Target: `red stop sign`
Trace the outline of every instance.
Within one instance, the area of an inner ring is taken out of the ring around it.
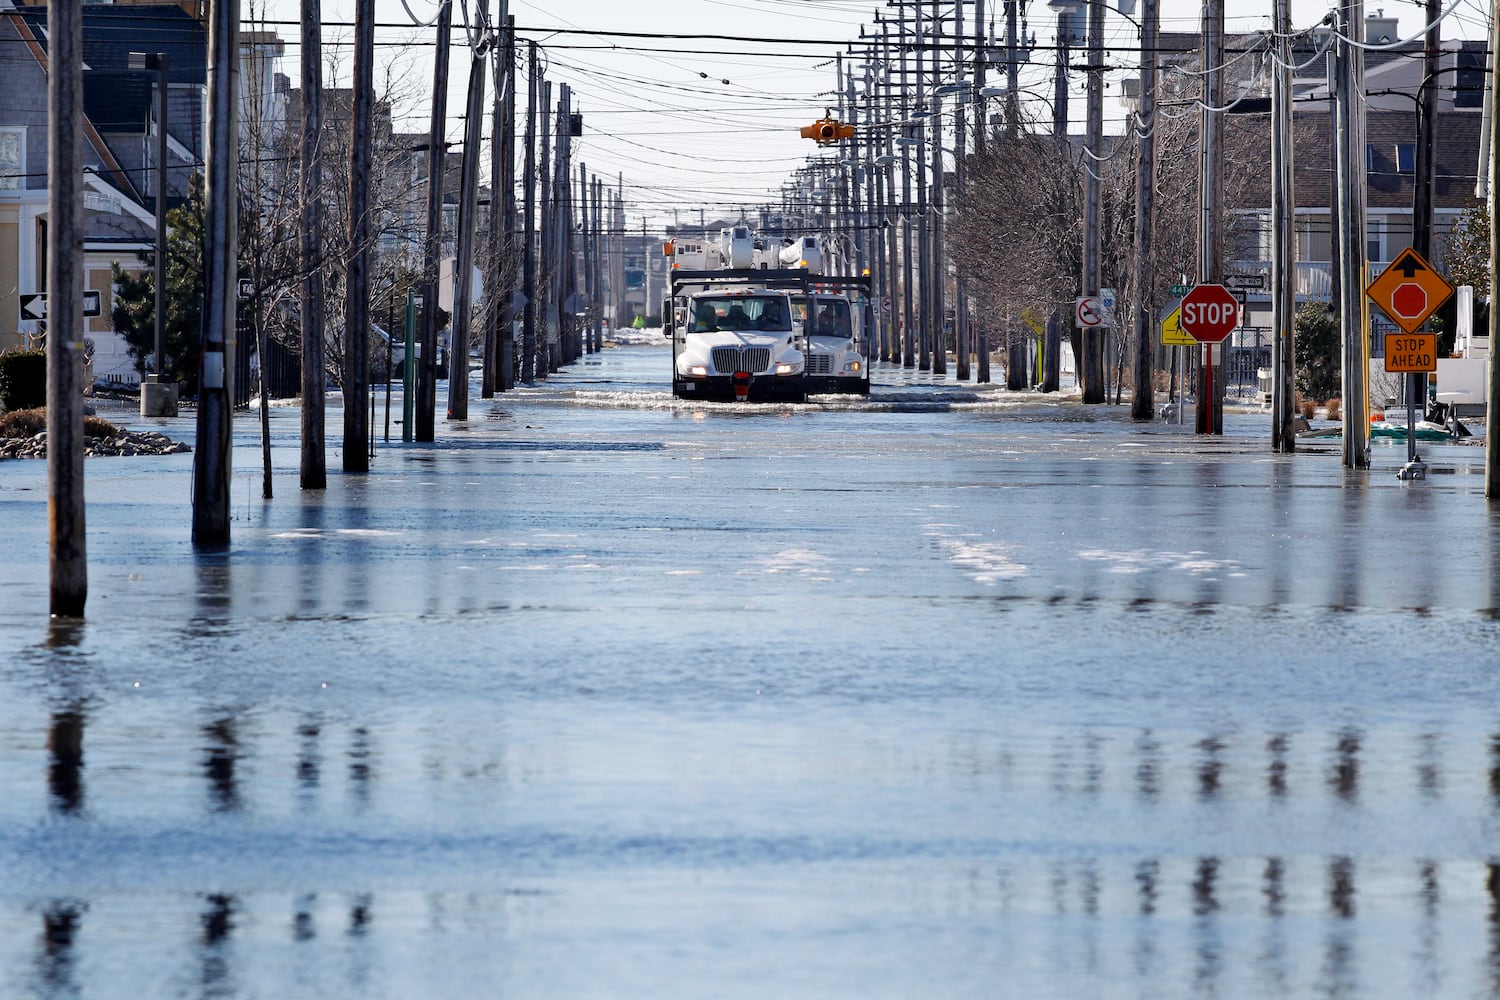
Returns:
[[[1392,293],[1390,297],[1391,306],[1401,318],[1414,321],[1419,324],[1427,314],[1428,296],[1422,286],[1414,282],[1402,282]]]
[[[1239,309],[1237,301],[1229,290],[1221,284],[1198,284],[1184,296],[1180,305],[1179,324],[1182,329],[1200,343],[1221,343],[1239,323]]]

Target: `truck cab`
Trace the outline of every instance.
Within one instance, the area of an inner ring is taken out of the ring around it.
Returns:
[[[793,297],[794,320],[802,339],[804,354],[804,385],[808,393],[869,394],[870,385],[868,365],[854,305],[847,294],[825,291],[811,291]]]
[[[684,285],[674,276],[672,296],[663,313],[665,333],[673,339],[673,393],[680,398],[736,400],[806,400],[803,383],[804,359],[794,327],[791,296],[784,290],[728,285],[707,279]]]

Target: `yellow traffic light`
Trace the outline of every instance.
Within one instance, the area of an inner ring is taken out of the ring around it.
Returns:
[[[829,117],[815,121],[812,125],[800,127],[800,137],[812,139],[820,145],[824,146],[831,145],[839,140],[853,137],[855,133],[855,126],[847,125]]]

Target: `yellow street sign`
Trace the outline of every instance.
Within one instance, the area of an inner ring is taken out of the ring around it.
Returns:
[[[1161,323],[1161,345],[1166,346],[1195,346],[1199,343],[1180,327],[1180,308],[1174,308],[1163,319]]]
[[[1037,311],[1034,307],[1029,306],[1021,308],[1020,317],[1027,326],[1035,333],[1039,335],[1045,333],[1045,320]]]
[[[1405,332],[1414,333],[1454,292],[1454,288],[1411,248],[1407,248],[1366,288],[1366,295],[1373,301]]]
[[[1432,372],[1436,370],[1436,335],[1431,333],[1386,334],[1385,339],[1385,372]]]

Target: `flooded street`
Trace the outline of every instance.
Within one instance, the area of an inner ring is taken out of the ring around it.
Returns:
[[[1268,415],[1229,413],[1223,439],[1128,420],[1128,407],[1094,407],[877,371],[873,399],[782,406],[692,405],[672,400],[663,348],[609,350],[539,386],[472,403],[467,424],[438,423],[436,445],[380,444],[369,476],[344,476],[332,447],[326,493],[298,491],[298,411],[272,410],[277,498],[261,500],[258,421],[236,415],[233,544],[229,555],[195,556],[188,538],[192,455],[88,459],[90,599],[83,624],[48,629],[45,463],[0,464],[0,997],[1151,997],[1500,997],[1500,513],[1483,499],[1483,449],[1429,445],[1430,480],[1398,483],[1406,446],[1376,445],[1372,472],[1342,470],[1336,440],[1291,457],[1270,454]],[[192,413],[171,422],[106,415],[192,441]]]

